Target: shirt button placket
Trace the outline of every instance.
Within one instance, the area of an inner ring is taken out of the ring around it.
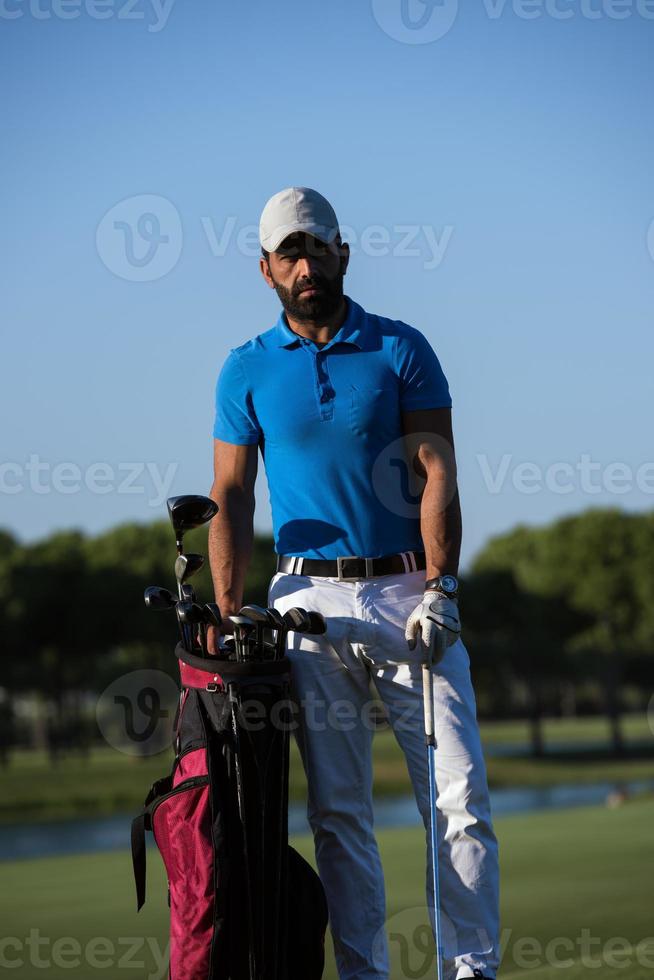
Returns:
[[[314,362],[315,364],[317,387],[319,398],[320,416],[322,420],[332,420],[334,412],[334,397],[335,393],[330,380],[327,367],[326,351],[316,351]]]

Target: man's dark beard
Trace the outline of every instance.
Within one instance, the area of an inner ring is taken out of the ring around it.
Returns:
[[[335,278],[331,280],[317,277],[301,279],[291,290],[274,281],[274,287],[287,315],[299,322],[319,322],[328,319],[340,308],[343,297],[343,288],[344,272],[339,272]],[[312,286],[321,290],[318,295],[310,299],[301,300],[300,292]]]

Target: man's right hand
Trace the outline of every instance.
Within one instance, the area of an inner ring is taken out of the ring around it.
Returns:
[[[207,650],[210,655],[218,655],[219,649],[220,631],[214,626],[209,626],[207,630]]]
[[[223,619],[220,629],[214,626],[208,626],[207,631],[207,650],[210,655],[217,655],[220,651],[220,638],[228,632],[231,636],[231,631],[228,625],[225,621],[229,616],[237,614],[233,612],[222,613]]]

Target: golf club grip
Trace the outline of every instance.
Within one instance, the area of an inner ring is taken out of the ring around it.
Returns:
[[[433,702],[433,677],[430,664],[427,663],[422,665],[423,684],[424,719],[425,735],[425,740],[428,745],[434,745],[434,725]]]

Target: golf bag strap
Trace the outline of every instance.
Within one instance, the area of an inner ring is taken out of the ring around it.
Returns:
[[[131,838],[132,862],[136,889],[137,903],[137,913],[143,907],[146,897],[146,854],[145,831],[147,812],[145,810],[132,821]]]
[[[185,688],[194,688],[202,690],[219,691],[223,691],[225,687],[223,680],[220,674],[212,672],[208,672],[206,668],[199,669],[181,660],[179,662],[181,686]]]

